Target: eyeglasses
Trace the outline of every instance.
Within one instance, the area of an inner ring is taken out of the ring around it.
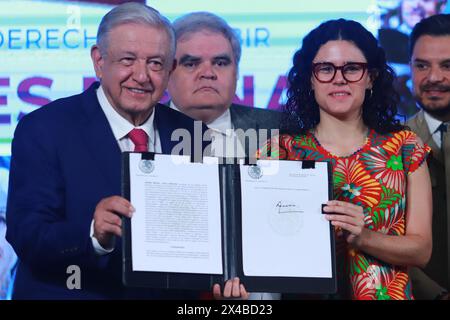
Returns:
[[[347,63],[341,66],[336,66],[332,63],[328,62],[321,62],[319,63],[313,63],[312,66],[314,76],[319,82],[324,83],[329,83],[333,81],[338,70],[341,70],[343,77],[346,81],[351,83],[360,81],[363,77],[367,69],[368,65],[367,63],[359,62],[355,62]]]

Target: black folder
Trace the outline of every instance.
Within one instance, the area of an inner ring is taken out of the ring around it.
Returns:
[[[221,202],[222,260],[222,274],[204,274],[181,272],[137,271],[133,270],[131,234],[132,232],[131,219],[123,217],[123,242],[123,282],[125,286],[154,288],[175,289],[210,290],[215,283],[222,284],[227,280],[238,276],[248,292],[304,293],[313,294],[323,294],[336,292],[335,244],[333,228],[329,225],[330,238],[331,276],[327,277],[306,277],[266,276],[251,276],[245,274],[243,263],[242,236],[241,191],[241,182],[239,158],[232,165],[228,159],[227,164],[218,164]],[[123,153],[122,172],[122,196],[130,200],[130,153]],[[332,199],[332,188],[331,165],[327,162],[328,181],[323,183],[328,183],[328,199]],[[303,161],[299,170],[315,170],[315,161]],[[155,153],[140,153],[142,160],[154,160]],[[246,164],[250,163],[249,159],[244,159]],[[255,248],[255,250],[263,250],[263,248]],[[304,257],[309,260],[312,257]]]

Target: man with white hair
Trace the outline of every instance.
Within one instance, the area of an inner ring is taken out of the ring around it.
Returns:
[[[121,196],[121,151],[150,151],[169,154],[178,142],[171,140],[172,132],[180,128],[187,130],[194,136],[194,120],[157,103],[162,97],[174,64],[175,44],[174,33],[169,21],[152,8],[138,3],[126,3],[114,8],[103,17],[98,30],[97,43],[90,51],[96,74],[100,81],[81,94],[58,100],[22,118],[17,127],[13,140],[9,195],[7,209],[7,239],[13,246],[20,260],[17,272],[13,298],[18,299],[111,299],[134,298],[133,291],[125,289],[121,282],[121,217],[132,217],[134,209],[131,203]],[[166,296],[161,290],[153,290],[138,298],[175,298],[173,291]],[[72,274],[77,280],[69,281]],[[189,297],[183,294],[179,298]]]

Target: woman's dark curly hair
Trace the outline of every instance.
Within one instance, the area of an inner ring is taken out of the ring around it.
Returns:
[[[381,134],[398,131],[404,128],[395,117],[397,113],[397,104],[399,100],[399,95],[395,90],[393,84],[395,77],[394,71],[387,64],[384,50],[378,44],[376,38],[359,23],[351,20],[339,19],[327,21],[323,23],[304,37],[302,47],[295,54],[293,58],[293,66],[288,73],[288,81],[287,102],[284,108],[285,115],[282,128],[284,132],[297,133],[305,133],[316,126],[320,122],[319,108],[311,88],[312,62],[321,46],[331,40],[344,40],[352,42],[363,52],[368,64],[368,69],[373,81],[372,94],[370,90],[366,91],[362,115],[364,123],[369,127]]]

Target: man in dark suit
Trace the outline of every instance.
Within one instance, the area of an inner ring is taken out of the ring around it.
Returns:
[[[103,17],[97,35],[97,44],[92,47],[91,56],[99,83],[95,83],[84,93],[55,101],[27,115],[19,122],[13,139],[9,194],[7,209],[7,238],[14,248],[20,260],[15,283],[13,299],[95,299],[136,297],[121,284],[121,218],[133,216],[133,205],[121,196],[121,151],[148,151],[170,153],[177,142],[171,140],[172,132],[180,127],[194,133],[194,120],[157,103],[162,97],[174,64],[175,43],[173,30],[168,20],[153,9],[142,4],[126,3],[115,8]],[[162,293],[156,290],[147,295],[138,297],[159,298]]]
[[[168,90],[171,98],[171,107],[184,113],[197,120],[202,120],[211,130],[213,140],[212,144],[213,154],[217,156],[232,157],[254,156],[257,148],[271,135],[264,130],[279,129],[280,112],[238,105],[232,103],[235,93],[238,74],[238,66],[241,54],[240,42],[234,31],[222,18],[207,12],[196,12],[181,17],[173,22],[177,43],[176,57],[177,65],[169,80]]]
[[[212,138],[212,155],[230,159],[238,157],[255,157],[257,149],[272,135],[276,134],[279,127],[280,113],[273,111],[243,106],[232,103],[235,93],[238,74],[238,66],[241,54],[241,48],[239,40],[233,29],[221,18],[208,12],[197,12],[188,14],[177,19],[173,24],[175,31],[177,45],[176,56],[177,64],[169,79],[168,89],[171,100],[170,104],[171,108],[178,110],[195,119],[203,121],[208,127]],[[222,293],[218,286],[214,286],[214,296],[218,298],[227,297],[235,297],[248,298],[248,294],[240,285],[238,279],[227,281]],[[250,299],[279,299],[279,294],[261,293],[250,293]]]
[[[390,65],[395,71],[397,76],[395,84],[400,96],[400,102],[398,106],[400,114],[407,117],[413,115],[417,110],[409,86],[411,76],[409,66],[409,57],[408,48],[409,36],[415,24],[423,19],[442,12],[446,8],[447,0],[399,0],[397,8],[388,9],[383,18],[385,26],[378,30],[378,37],[380,44],[385,49],[386,57]],[[393,3],[390,1],[379,1],[380,3]]]
[[[449,298],[448,292],[450,288],[450,173],[450,131],[448,127],[450,123],[450,14],[441,14],[424,19],[415,26],[411,34],[410,43],[411,64],[414,96],[421,109],[407,124],[414,131],[433,149],[429,159],[429,164],[433,193],[433,251],[431,259],[427,267],[423,270],[416,268],[411,269],[411,278],[413,282],[413,294],[420,299]]]

